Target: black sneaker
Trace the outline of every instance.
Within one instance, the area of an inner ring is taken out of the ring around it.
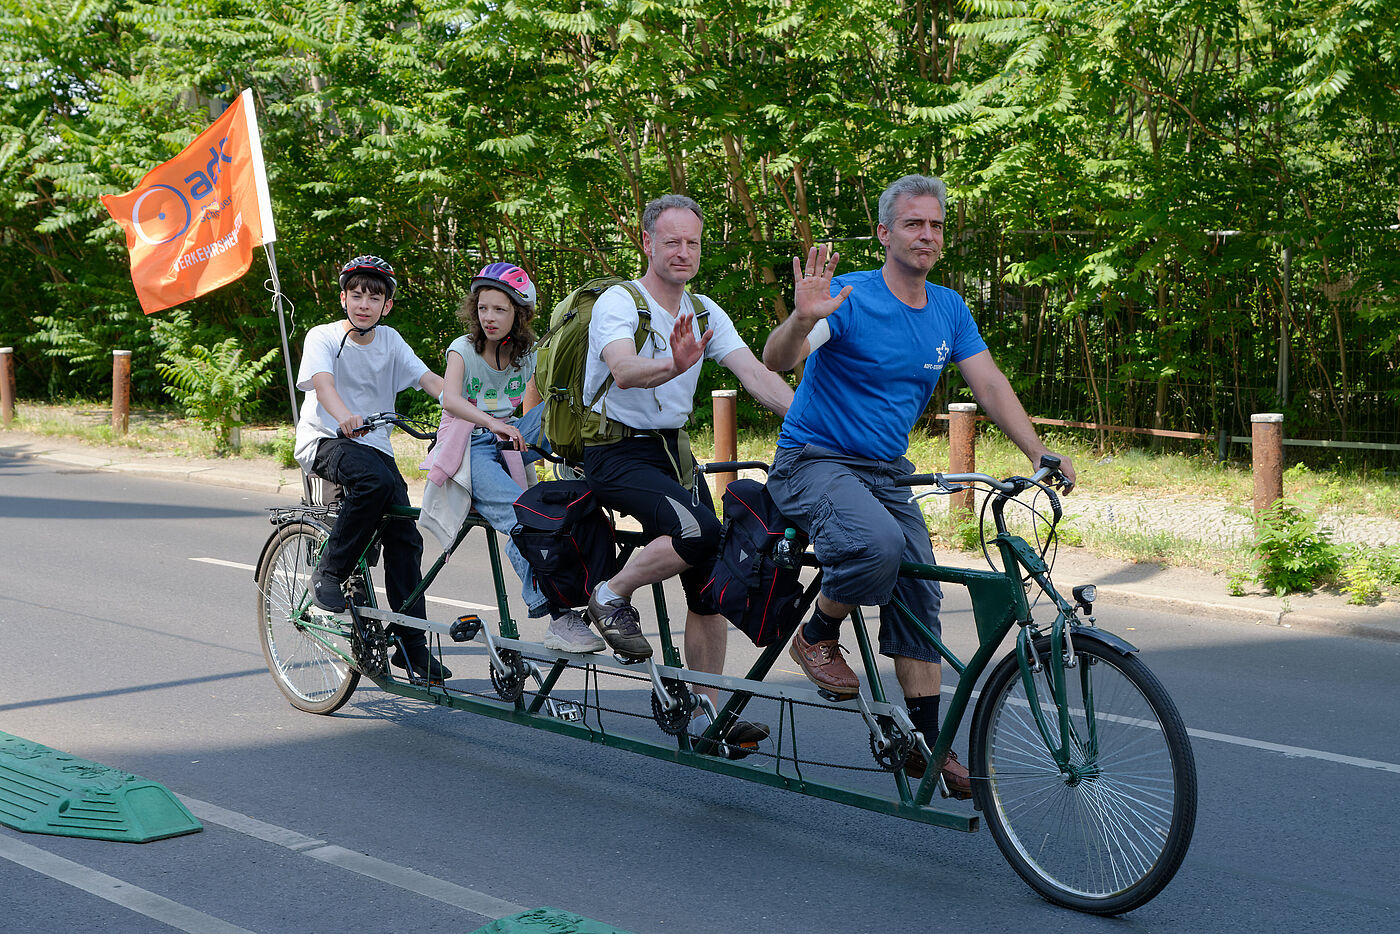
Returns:
[[[719,742],[701,739],[696,744],[697,751],[705,755],[721,756],[731,760],[740,760],[758,750],[759,744],[770,735],[769,725],[741,720],[735,720]]]
[[[318,608],[331,613],[341,613],[346,611],[347,603],[343,588],[343,582],[317,567],[311,574],[310,591],[313,602]]]
[[[604,604],[597,601],[596,597],[591,597],[587,606],[587,617],[599,631],[603,638],[616,654],[630,661],[642,661],[652,656],[652,647],[641,631],[639,613],[631,604],[620,599]]]
[[[411,681],[426,681],[431,684],[440,684],[452,676],[452,672],[438,661],[425,645],[408,648],[405,652],[403,645],[396,645],[390,659],[393,665],[406,671]]]

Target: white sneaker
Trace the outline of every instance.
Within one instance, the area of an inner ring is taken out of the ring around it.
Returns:
[[[569,610],[565,615],[551,621],[542,642],[544,647],[552,650],[578,654],[593,653],[602,650],[607,644],[602,637],[595,632],[578,610]]]

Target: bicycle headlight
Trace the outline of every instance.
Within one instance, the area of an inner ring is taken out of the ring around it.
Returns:
[[[1089,612],[1096,597],[1096,586],[1093,584],[1077,585],[1071,589],[1075,603],[1083,607],[1085,612]]]

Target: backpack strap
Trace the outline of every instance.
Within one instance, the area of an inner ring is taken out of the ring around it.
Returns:
[[[652,312],[648,301],[634,280],[625,280],[618,284],[632,296],[638,315],[638,325],[635,333],[636,351],[639,355],[655,332],[652,323]],[[602,436],[616,441],[633,433],[628,426],[612,422],[607,418],[604,404],[604,411],[598,413],[600,420],[598,432]],[[695,313],[697,324],[702,335],[706,329],[709,313],[708,309],[703,303],[697,302],[693,294],[687,288],[683,293],[683,297],[689,297],[692,309],[699,308]],[[586,409],[591,411],[605,395],[614,382],[610,369],[594,396],[586,405]]]

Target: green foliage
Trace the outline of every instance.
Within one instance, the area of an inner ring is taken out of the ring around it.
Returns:
[[[1344,550],[1332,542],[1329,534],[1319,526],[1311,512],[1294,500],[1283,498],[1255,518],[1254,562],[1252,568],[1255,579],[1267,589],[1279,595],[1311,591],[1321,584],[1333,580],[1342,566]]]
[[[297,306],[290,340],[338,310],[334,272],[349,255],[373,251],[394,261],[403,282],[390,323],[434,365],[459,329],[452,312],[474,269],[493,259],[518,259],[535,276],[545,308],[591,276],[640,272],[638,216],[645,200],[670,190],[691,193],[707,210],[705,253],[697,288],[717,299],[756,348],[787,310],[789,258],[817,238],[836,240],[845,270],[879,263],[874,201],[887,182],[910,171],[941,173],[953,184],[947,252],[934,277],[966,295],[990,344],[1035,414],[1105,422],[1242,433],[1250,411],[1283,410],[1297,428],[1393,431],[1385,416],[1400,399],[1400,251],[1394,250],[1394,179],[1400,175],[1400,29],[1395,4],[1374,0],[1309,0],[1227,8],[1207,0],[969,0],[962,4],[827,3],[822,0],[638,0],[634,2],[319,0],[0,0],[0,342],[17,348],[20,395],[104,395],[112,348],[132,350],[136,397],[157,398],[159,348],[130,288],[122,239],[98,197],[127,189],[189,142],[245,86],[254,90],[275,210],[282,289]],[[278,344],[260,262],[244,280],[188,304],[207,348],[230,336],[247,348]],[[1290,336],[1294,388],[1287,399],[1274,397],[1279,333]],[[286,388],[275,379],[248,401],[267,413],[287,411]],[[1284,307],[1281,263],[1290,250],[1292,306]],[[745,400],[739,408],[747,426],[765,418]],[[960,391],[951,378],[934,405]]]
[[[1346,550],[1340,575],[1340,585],[1350,604],[1364,605],[1376,602],[1388,591],[1400,587],[1400,546],[1383,547],[1355,545]]]
[[[189,315],[177,314],[170,322],[156,329],[164,348],[164,360],[155,366],[166,382],[165,390],[181,404],[188,415],[213,432],[216,450],[222,453],[237,449],[231,446],[233,428],[242,422],[241,411],[255,392],[269,383],[277,373],[268,369],[278,355],[278,350],[270,351],[259,359],[244,361],[237,338],[229,337],[210,346],[189,343]]]

